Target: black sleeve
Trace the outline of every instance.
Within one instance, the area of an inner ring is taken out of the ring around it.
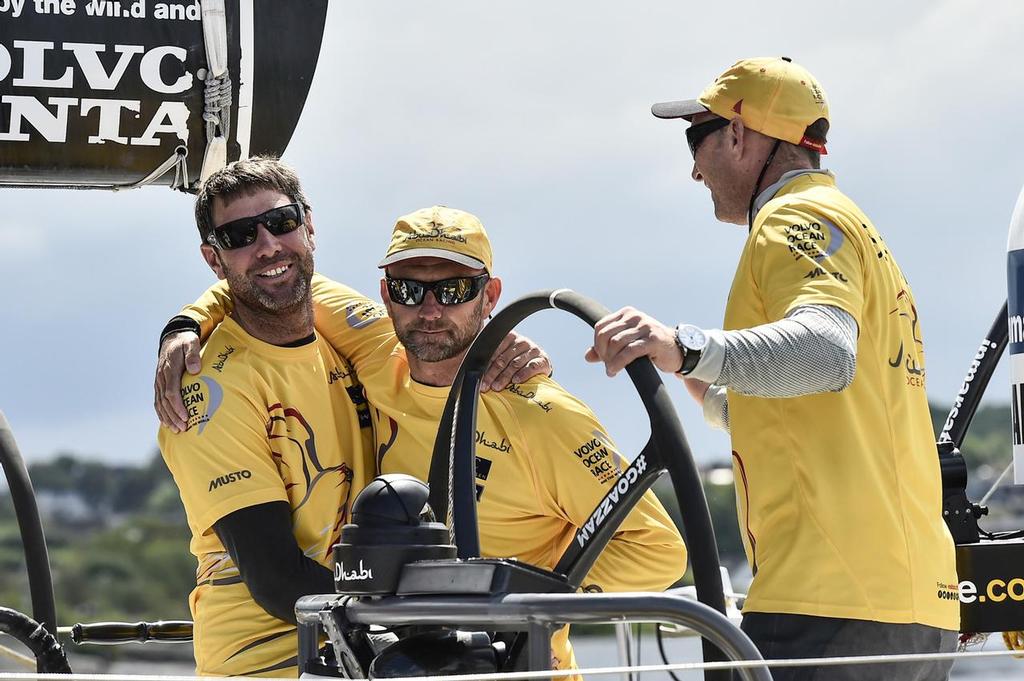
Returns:
[[[303,554],[292,532],[291,510],[287,502],[271,502],[238,510],[218,520],[214,525],[215,531],[239,570],[242,578],[257,604],[272,616],[295,624],[294,603],[303,595],[334,593],[333,575],[331,571]]]
[[[200,335],[200,324],[188,316],[179,315],[170,319],[161,332],[158,346],[158,350],[168,335],[181,331],[193,331],[196,335]]]

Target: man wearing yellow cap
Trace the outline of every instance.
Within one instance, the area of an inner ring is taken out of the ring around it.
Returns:
[[[470,213],[436,205],[401,217],[396,223],[388,250],[379,265],[385,271],[379,289],[385,308],[328,279],[312,277],[317,330],[354,366],[369,403],[376,441],[376,462],[379,473],[402,472],[427,480],[438,423],[451,385],[467,350],[500,298],[502,283],[494,274],[491,244],[481,222]],[[485,556],[513,557],[551,570],[626,465],[606,431],[589,408],[550,378],[542,375],[483,394],[477,415],[476,448],[476,491],[481,549]],[[686,554],[682,539],[654,494],[648,492],[619,528],[585,580],[584,591],[660,591],[677,581],[685,570]],[[225,286],[219,283],[183,312],[208,333],[232,304]],[[553,636],[552,649],[556,668],[575,667],[566,627]]]
[[[717,219],[749,228],[731,288],[722,329],[702,329],[686,323],[673,328],[629,307],[600,320],[587,359],[604,362],[612,375],[638,356],[648,356],[662,371],[680,374],[710,423],[731,433],[741,532],[754,576],[745,605],[743,627],[768,658],[953,651],[959,619],[953,542],[942,519],[940,475],[926,397],[923,334],[910,288],[878,230],[861,210],[837,188],[833,174],[818,168],[830,122],[825,91],[809,72],[786,58],[757,58],[737,62],[693,100],[654,104],[654,116],[688,120],[686,134],[694,160],[692,177],[710,190]],[[773,669],[775,679],[946,679],[950,661],[887,665]]]

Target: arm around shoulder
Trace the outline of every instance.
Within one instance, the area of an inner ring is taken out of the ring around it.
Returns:
[[[228,283],[224,280],[218,280],[202,294],[197,300],[183,308],[178,316],[192,319],[200,326],[200,339],[205,341],[225,317],[231,314],[233,304]]]
[[[318,332],[358,371],[381,352],[389,353],[399,344],[383,304],[374,301],[345,285],[315,273],[311,282],[313,295],[315,323]]]

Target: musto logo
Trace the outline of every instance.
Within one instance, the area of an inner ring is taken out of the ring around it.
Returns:
[[[231,484],[239,480],[252,478],[252,473],[248,470],[240,470],[222,475],[210,481],[208,489],[209,493],[222,486]]]
[[[979,592],[978,585],[971,581],[966,580],[959,582],[959,602],[967,604],[977,602],[981,603],[990,602],[1002,602],[1008,599],[1017,602],[1024,602],[1024,578],[1017,577],[1007,580],[996,578],[989,580]],[[939,598],[945,598],[944,591],[940,589]]]

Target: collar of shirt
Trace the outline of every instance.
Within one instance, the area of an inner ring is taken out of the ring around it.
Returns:
[[[755,200],[753,214],[756,217],[759,212],[767,202],[774,198],[777,193],[782,189],[782,187],[795,178],[802,175],[813,174],[824,174],[834,177],[834,174],[830,170],[816,169],[799,169],[786,172],[774,183],[762,191]]]

